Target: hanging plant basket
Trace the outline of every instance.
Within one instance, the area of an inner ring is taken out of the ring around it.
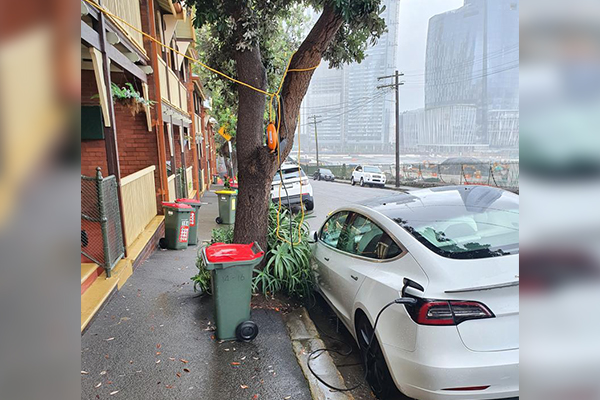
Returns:
[[[144,107],[149,106],[151,107],[155,102],[151,100],[147,100],[135,89],[131,83],[127,82],[124,87],[120,87],[114,83],[111,84],[111,90],[113,98],[114,99],[126,105],[130,110],[133,117],[138,113],[144,110]]]

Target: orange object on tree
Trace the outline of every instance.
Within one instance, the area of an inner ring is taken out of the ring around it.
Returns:
[[[270,122],[267,127],[267,143],[268,147],[271,151],[272,153],[277,148],[279,139],[278,140],[278,135],[277,130],[274,123]]]

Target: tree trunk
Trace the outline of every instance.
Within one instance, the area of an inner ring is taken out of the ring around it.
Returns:
[[[270,172],[274,163],[272,155],[268,154],[263,144],[263,119],[266,102],[265,95],[238,84],[239,103],[236,136],[238,165],[241,167],[238,172],[239,190],[236,211],[234,243],[249,243],[257,241],[265,251],[268,222],[268,211],[267,204],[272,176]],[[236,68],[239,79],[261,89],[266,88],[266,73],[263,65],[258,47],[251,50],[239,51],[236,58]]]
[[[239,101],[237,131],[237,153],[239,190],[236,214],[234,238],[234,243],[248,243],[257,241],[263,249],[267,251],[268,207],[272,179],[278,168],[277,153],[271,154],[263,143],[265,95],[238,84]],[[289,72],[284,82],[281,93],[284,114],[279,134],[282,145],[280,149],[280,161],[286,160],[293,146],[294,137],[300,105],[309,85],[314,70],[301,72]],[[319,63],[324,52],[344,21],[328,3],[315,25],[294,56],[290,64],[290,69],[313,67]],[[239,79],[261,89],[266,89],[266,75],[258,46],[252,50],[238,51],[236,59],[236,69]]]

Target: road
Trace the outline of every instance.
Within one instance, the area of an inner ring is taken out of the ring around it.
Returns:
[[[309,223],[311,230],[318,230],[330,212],[342,206],[352,204],[356,204],[372,198],[396,194],[399,192],[389,189],[354,186],[340,182],[335,182],[317,181],[311,180],[310,182],[313,188],[313,192],[315,204],[314,210],[307,218],[307,222]]]

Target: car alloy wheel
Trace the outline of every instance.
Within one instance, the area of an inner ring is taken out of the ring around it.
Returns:
[[[373,392],[379,400],[396,399],[407,399],[397,389],[391,375],[386,363],[380,346],[369,321],[363,314],[357,322],[357,335],[363,363],[368,369],[367,376],[367,380]],[[371,346],[369,348],[368,344],[371,337],[373,337]]]

